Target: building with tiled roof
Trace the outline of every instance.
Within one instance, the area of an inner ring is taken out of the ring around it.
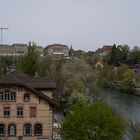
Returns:
[[[67,45],[57,44],[53,44],[49,45],[46,47],[44,49],[43,55],[47,57],[48,58],[53,58],[57,59],[62,58],[67,58],[65,59],[69,58],[69,47]]]
[[[28,76],[20,71],[18,70],[13,70],[0,78],[0,139],[3,140],[35,140],[39,139],[44,140],[51,140],[53,133],[52,135],[53,112],[53,108],[56,103],[54,99],[53,98],[53,91],[54,91],[56,87],[54,83],[46,78],[37,76],[32,77]]]
[[[101,48],[97,48],[99,49],[95,51],[98,53],[99,53],[100,56],[105,56],[109,53],[111,52],[113,45],[105,45]]]

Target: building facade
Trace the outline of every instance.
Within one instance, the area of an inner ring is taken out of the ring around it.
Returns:
[[[28,50],[28,45],[26,44],[19,44],[7,45],[4,44],[0,45],[0,56],[22,56],[27,54]],[[36,50],[40,56],[43,56],[43,47],[39,46],[36,46],[35,48]]]
[[[96,51],[101,57],[107,56],[106,55],[111,52],[113,46],[111,45],[106,45],[101,48],[97,48],[99,49]]]
[[[37,77],[30,77],[26,75],[18,70],[13,70],[0,78],[0,140],[38,140],[36,139],[45,140],[52,140],[52,133],[53,111],[53,107],[56,103],[53,99],[53,90],[55,89],[55,85],[52,81],[48,81],[46,78],[35,76]]]
[[[69,47],[65,45],[59,44],[51,44],[53,45],[49,45],[45,48],[44,49],[43,56],[45,56],[49,58],[67,58],[65,59],[69,58]]]

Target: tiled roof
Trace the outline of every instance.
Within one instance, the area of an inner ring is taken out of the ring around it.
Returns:
[[[39,88],[44,88],[49,89],[47,88],[51,89],[49,88],[53,89],[56,88],[54,83],[46,78],[44,77],[31,77],[18,70],[13,70],[15,71],[12,71],[6,74],[0,78],[0,84],[16,84],[27,85],[36,89]]]
[[[59,44],[52,44],[47,46],[44,48],[48,49],[52,47],[63,47],[68,48],[68,46],[67,45]]]
[[[54,104],[55,101],[54,101],[50,98],[37,90],[40,89],[54,89],[56,88],[55,84],[51,81],[50,82],[47,78],[43,77],[31,77],[18,70],[13,70],[15,71],[12,71],[6,74],[0,78],[0,85],[19,85],[24,87],[27,88],[32,91],[39,96],[40,96],[46,99],[52,104]]]

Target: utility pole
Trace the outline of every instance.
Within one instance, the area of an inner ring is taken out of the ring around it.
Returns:
[[[3,42],[3,35],[2,37],[3,33],[3,30],[8,30],[10,28],[0,28],[1,32],[1,45]]]

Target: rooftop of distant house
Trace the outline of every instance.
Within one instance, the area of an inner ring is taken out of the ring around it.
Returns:
[[[63,44],[51,44],[47,46],[46,47],[46,48],[50,48],[55,46],[56,47],[61,47],[59,46],[64,47],[68,48],[68,46]]]
[[[101,48],[98,48],[96,51],[96,52],[101,53],[105,51],[110,51],[112,49],[113,45],[105,45]]]

